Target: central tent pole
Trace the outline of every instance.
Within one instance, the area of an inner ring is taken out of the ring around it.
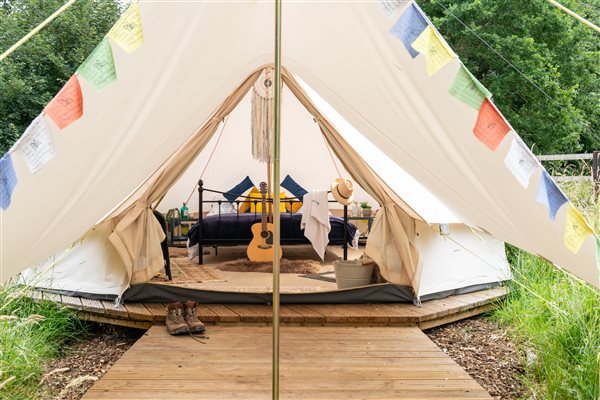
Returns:
[[[273,163],[273,186],[274,230],[273,245],[274,249],[273,272],[272,318],[273,322],[273,328],[272,337],[273,341],[272,362],[272,394],[273,400],[279,400],[279,325],[280,287],[280,188],[280,111],[281,100],[280,98],[281,90],[281,0],[275,0],[275,62],[274,103],[274,140]]]

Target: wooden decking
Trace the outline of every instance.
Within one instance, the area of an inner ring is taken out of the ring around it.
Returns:
[[[441,350],[417,327],[347,327],[281,326],[281,375],[280,391],[282,399],[470,399],[492,399],[485,390]],[[86,394],[83,399],[91,400],[127,399],[131,400],[154,399],[271,399],[271,328],[264,326],[209,326],[202,344],[188,336],[170,337],[163,326],[153,326]]]
[[[330,304],[308,305],[282,305],[280,314],[282,323],[286,324],[317,325],[401,325],[417,325],[423,329],[429,328],[472,316],[491,310],[507,294],[504,286],[492,289],[423,302],[421,307],[410,304]],[[61,303],[70,308],[78,310],[80,318],[95,321],[142,328],[148,328],[156,324],[164,324],[165,316],[165,305],[161,303],[127,303],[116,308],[112,302],[94,300],[34,291],[32,295],[36,300],[48,300]],[[239,304],[206,304],[199,307],[198,315],[206,324],[237,323],[268,324],[272,322],[271,306],[265,305]]]

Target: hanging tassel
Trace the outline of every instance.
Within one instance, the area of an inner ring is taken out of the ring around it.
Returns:
[[[274,72],[272,68],[265,68],[253,86],[252,101],[252,119],[251,123],[252,143],[252,152],[253,158],[261,162],[271,162],[273,158],[274,117],[274,93],[273,86]]]

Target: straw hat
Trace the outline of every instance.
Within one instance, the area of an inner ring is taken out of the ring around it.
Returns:
[[[337,202],[343,205],[350,205],[353,201],[353,184],[350,180],[338,178],[331,184],[331,191],[333,196]]]

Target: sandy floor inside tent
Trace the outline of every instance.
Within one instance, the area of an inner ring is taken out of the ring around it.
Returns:
[[[173,274],[173,281],[166,280],[163,271],[160,276],[152,280],[151,283],[169,284],[181,287],[200,289],[259,293],[271,293],[272,283],[272,274],[260,272],[241,272],[223,271],[216,267],[230,261],[246,258],[246,246],[234,246],[232,247],[219,247],[216,256],[213,248],[205,247],[204,263],[203,267],[186,268],[187,273],[177,273],[176,266],[172,266]],[[314,260],[320,264],[319,271],[315,274],[302,274],[282,273],[280,280],[281,293],[307,293],[337,289],[333,272],[333,261],[341,259],[343,254],[342,247],[329,245],[324,262],[320,260],[310,245],[283,246],[283,257],[292,260]],[[348,259],[358,258],[365,249],[360,247],[359,250],[348,249]],[[173,261],[174,255],[178,257],[184,254],[180,249],[172,249],[172,264],[177,264],[177,260]],[[188,273],[191,268],[192,273]]]

